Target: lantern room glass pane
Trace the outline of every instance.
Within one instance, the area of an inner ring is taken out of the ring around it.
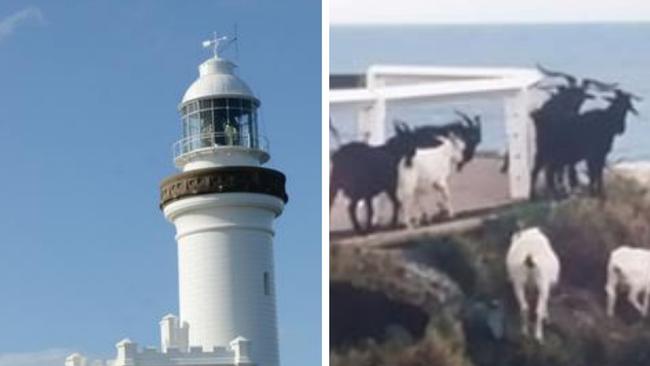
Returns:
[[[253,108],[250,113],[250,117],[251,121],[250,123],[251,127],[250,126],[251,132],[251,141],[252,147],[257,148],[259,147],[258,126],[257,128],[257,112],[256,108]]]
[[[207,110],[209,111],[204,111],[200,112],[200,118],[201,122],[200,127],[200,141],[201,147],[208,147],[212,145],[213,134],[214,132],[214,127],[212,115],[212,110]]]
[[[210,100],[202,100],[200,101],[199,102],[199,108],[202,110],[207,109],[211,109],[212,107],[212,101]]]
[[[216,109],[212,112],[214,112],[214,122],[215,142],[217,145],[221,145],[225,144],[224,133],[224,128],[226,124],[227,118],[227,111],[224,107],[223,109]]]
[[[229,109],[240,108],[241,108],[241,99],[229,98],[227,100],[227,104]]]
[[[188,134],[190,138],[188,142],[187,146],[190,151],[194,149],[199,148],[199,141],[198,141],[192,137],[200,135],[200,119],[198,113],[193,113],[188,116]]]
[[[237,145],[254,148],[259,148],[259,144],[257,132],[257,106],[254,101],[244,98],[215,98],[192,102],[182,107],[183,135],[185,139],[181,148],[183,153],[202,148],[214,146]]]
[[[226,99],[220,98],[222,99],[214,99],[214,107],[217,108],[225,108],[226,106]]]

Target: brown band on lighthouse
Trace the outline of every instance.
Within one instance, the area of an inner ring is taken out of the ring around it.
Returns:
[[[286,203],[289,199],[285,189],[286,178],[281,172],[267,168],[244,166],[223,167],[194,170],[168,177],[161,182],[160,189],[160,208],[176,200],[193,196],[216,193],[256,193],[272,195],[281,199]]]

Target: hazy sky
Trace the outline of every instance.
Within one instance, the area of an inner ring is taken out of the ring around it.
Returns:
[[[330,23],[335,24],[347,23],[356,24],[381,23],[469,23],[520,22],[568,22],[619,21],[650,21],[650,0],[626,0],[622,1],[604,0],[398,0],[330,0]]]
[[[262,99],[263,132],[270,140],[272,151],[270,166],[286,172],[290,202],[276,224],[275,253],[282,365],[310,365],[321,358],[321,144],[321,8],[318,2],[299,0],[276,1],[259,0],[243,1],[73,0],[62,2],[47,0],[1,0],[0,9],[0,149],[4,179],[0,180],[3,208],[0,212],[0,281],[2,329],[0,333],[0,366],[62,366],[65,355],[73,351],[104,357],[115,357],[115,343],[126,336],[143,346],[159,344],[159,320],[165,313],[178,311],[176,242],[172,225],[165,220],[158,207],[160,180],[174,173],[171,144],[181,138],[181,124],[176,108],[185,90],[197,76],[199,63],[210,56],[200,45],[214,31],[229,32],[237,21],[240,35],[239,72]]]

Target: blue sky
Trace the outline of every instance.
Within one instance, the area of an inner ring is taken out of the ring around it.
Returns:
[[[105,358],[114,357],[114,343],[127,336],[143,345],[158,345],[158,319],[168,312],[178,313],[175,232],[158,209],[158,182],[175,171],[171,159],[171,144],[180,138],[180,124],[176,108],[185,89],[197,77],[197,65],[209,55],[200,45],[213,31],[230,32],[237,21],[239,28],[239,72],[262,99],[263,132],[270,138],[272,151],[271,166],[288,174],[289,207],[277,222],[276,262],[279,302],[281,356],[284,366],[313,364],[321,359],[321,207],[320,145],[321,97],[321,2],[298,0],[272,1],[155,1],[4,1],[0,5],[0,144],[4,173],[0,183],[3,208],[0,212],[0,317],[0,366],[62,366],[62,357],[71,350]]]

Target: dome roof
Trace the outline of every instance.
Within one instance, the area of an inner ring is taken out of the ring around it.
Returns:
[[[210,97],[224,97],[228,96],[245,97],[258,101],[249,86],[234,73],[234,68],[237,66],[230,61],[219,58],[210,58],[199,66],[199,78],[188,88],[183,97],[181,104],[194,100]]]

